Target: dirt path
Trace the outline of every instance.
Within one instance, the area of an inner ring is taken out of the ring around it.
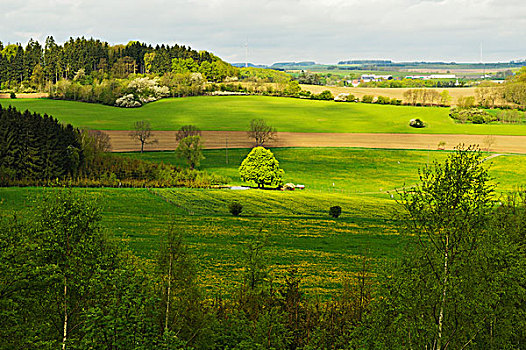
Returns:
[[[16,98],[46,98],[49,96],[48,93],[16,93]],[[8,93],[0,93],[0,99],[6,99],[10,98],[10,94]]]
[[[279,132],[277,139],[269,143],[267,147],[353,147],[376,148],[409,149],[436,149],[440,141],[446,142],[445,149],[451,149],[460,143],[469,144],[477,144],[486,150],[489,139],[491,142],[490,151],[505,153],[521,153],[526,154],[526,136],[494,136],[478,135],[440,134],[405,134],[371,133],[299,133]],[[237,131],[203,131],[202,135],[205,149],[242,148],[248,148],[253,146],[252,142],[247,136],[247,132]],[[105,131],[110,136],[114,152],[135,151],[140,150],[140,144],[129,137],[129,131]],[[146,151],[161,150],[174,150],[176,146],[175,139],[175,131],[154,131],[154,137],[158,139],[158,143],[144,146]]]

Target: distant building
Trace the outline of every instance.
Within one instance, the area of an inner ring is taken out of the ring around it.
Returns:
[[[386,80],[392,80],[394,76],[390,75],[379,75],[369,74],[365,74],[361,76],[361,82],[367,83],[368,82],[376,82]]]
[[[430,75],[417,75],[407,76],[404,78],[408,79],[421,80],[440,79],[456,79],[456,75],[452,74],[434,74]]]

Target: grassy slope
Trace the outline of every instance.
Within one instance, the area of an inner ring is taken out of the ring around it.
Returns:
[[[144,257],[153,257],[158,246],[159,236],[172,220],[182,230],[198,261],[203,284],[215,292],[224,287],[224,280],[238,280],[242,245],[261,230],[269,235],[270,263],[278,276],[289,266],[297,264],[306,276],[305,284],[311,292],[327,292],[345,276],[355,270],[362,254],[373,258],[396,257],[403,250],[403,238],[396,234],[392,219],[396,206],[388,194],[383,193],[363,194],[417,181],[417,169],[429,161],[444,159],[446,152],[345,149],[274,149],[275,153],[286,171],[286,180],[306,184],[307,190],[290,192],[177,189],[160,189],[150,192],[144,189],[78,189],[99,198],[104,208],[103,224],[118,237],[126,237],[132,249]],[[494,158],[491,173],[500,184],[499,189],[512,189],[524,181],[526,173],[526,156],[506,156]],[[0,188],[0,216],[15,212],[22,218],[32,201],[43,190],[32,188]],[[236,183],[236,167],[249,150],[230,151],[230,165],[224,165],[224,154],[220,151],[206,151],[203,166],[209,171],[230,176]],[[142,158],[171,162],[175,159],[172,152],[143,153]],[[238,218],[232,217],[225,206],[235,199],[244,205],[243,215]],[[343,209],[342,217],[336,220],[329,217],[327,211],[330,205],[340,205]],[[136,157],[140,154],[126,154]]]
[[[385,191],[414,183],[418,181],[417,169],[421,168],[427,163],[443,160],[449,152],[437,151],[391,150],[379,149],[336,148],[277,148],[272,150],[285,172],[284,181],[305,184],[309,190],[328,192],[359,193],[365,193]],[[510,191],[526,183],[526,156],[520,155],[508,155],[491,159],[488,164],[491,173],[498,184],[499,191]],[[241,185],[237,169],[244,158],[248,153],[249,149],[228,149],[229,164],[226,164],[225,150],[206,150],[204,154],[206,158],[201,162],[201,168],[209,172],[219,174],[230,178],[233,185]],[[121,154],[125,156],[179,165],[185,165],[178,160],[173,152],[147,152],[142,154],[136,152]]]
[[[455,124],[448,116],[448,108],[435,108],[344,103],[336,103],[332,101],[316,101],[285,98],[254,96],[235,96],[213,97],[203,96],[177,99],[164,99],[136,109],[124,109],[96,104],[89,104],[78,102],[37,99],[1,100],[3,106],[10,104],[20,109],[28,109],[32,111],[51,114],[61,120],[79,127],[108,130],[126,130],[131,129],[135,120],[149,120],[155,130],[175,130],[185,124],[194,124],[204,130],[246,130],[250,120],[256,118],[263,118],[280,131],[297,132],[381,132],[404,133],[444,133],[467,134],[526,135],[526,125],[469,125]],[[415,129],[408,126],[409,119],[420,118],[429,125],[424,129]]]

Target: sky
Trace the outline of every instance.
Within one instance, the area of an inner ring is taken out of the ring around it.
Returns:
[[[481,62],[488,62],[503,62],[526,58],[526,0],[520,0],[245,0],[26,0],[22,1],[0,0],[0,39],[4,44],[20,42],[25,45],[31,37],[43,43],[48,35],[52,35],[61,44],[70,37],[84,36],[97,38],[112,44],[124,44],[134,39],[153,44],[183,44],[198,50],[210,51],[228,62],[250,62],[258,64],[271,64],[275,62],[304,61],[332,64],[342,60],[359,59],[390,59],[394,61],[414,61]]]

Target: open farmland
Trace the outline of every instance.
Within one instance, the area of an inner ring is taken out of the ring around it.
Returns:
[[[125,239],[133,250],[143,257],[152,258],[157,250],[160,236],[172,220],[183,234],[195,255],[199,266],[201,283],[213,292],[225,292],[226,281],[239,281],[241,252],[244,244],[257,235],[260,230],[269,236],[269,261],[278,279],[289,266],[298,266],[305,277],[305,286],[309,293],[329,293],[346,276],[353,273],[364,255],[374,260],[399,256],[404,246],[404,238],[397,234],[394,216],[396,205],[387,191],[405,185],[411,185],[418,181],[417,169],[432,161],[445,159],[446,152],[355,149],[338,148],[330,149],[273,149],[285,173],[284,181],[305,184],[307,190],[290,192],[250,190],[246,191],[190,189],[77,189],[99,199],[104,208],[103,223],[116,237]],[[511,191],[524,182],[526,174],[526,156],[510,155],[491,159],[491,172],[500,191]],[[227,164],[224,150],[205,150],[206,159],[202,163],[202,169],[229,177],[232,184],[240,184],[236,169],[249,149],[229,150]],[[43,190],[38,188],[1,188],[0,193],[0,216],[16,212],[22,218],[31,204],[31,199],[37,197]],[[130,153],[122,156],[179,164],[172,152]],[[245,205],[241,217],[232,217],[228,211],[227,204],[235,200]],[[342,217],[331,219],[326,212],[331,205],[340,205],[343,209]]]
[[[341,93],[350,93],[359,98],[361,98],[365,95],[380,96],[387,96],[385,97],[400,99],[405,102],[403,94],[408,90],[415,89],[420,89],[418,88],[378,88],[356,87],[343,87],[329,86],[311,85],[301,84],[301,89],[317,94],[325,90],[329,90],[335,96]],[[442,92],[443,90],[447,90],[452,98],[452,104],[454,105],[459,97],[475,96],[475,87],[468,87],[466,88],[428,88],[426,89]]]
[[[181,125],[192,124],[203,130],[230,131],[246,131],[251,119],[262,118],[282,132],[327,133],[388,133],[506,135],[526,135],[526,125],[511,125],[493,124],[487,125],[457,124],[448,116],[449,108],[399,106],[353,103],[338,103],[331,101],[318,101],[288,98],[256,96],[202,96],[186,98],[165,99],[145,105],[141,108],[129,109],[79,102],[50,100],[46,99],[8,100],[1,100],[3,106],[12,105],[22,110],[28,109],[35,112],[50,114],[62,121],[78,127],[106,130],[129,130],[137,120],[149,120],[154,130],[177,130]],[[410,128],[408,124],[412,118],[418,118],[424,121],[428,127],[422,129]]]

